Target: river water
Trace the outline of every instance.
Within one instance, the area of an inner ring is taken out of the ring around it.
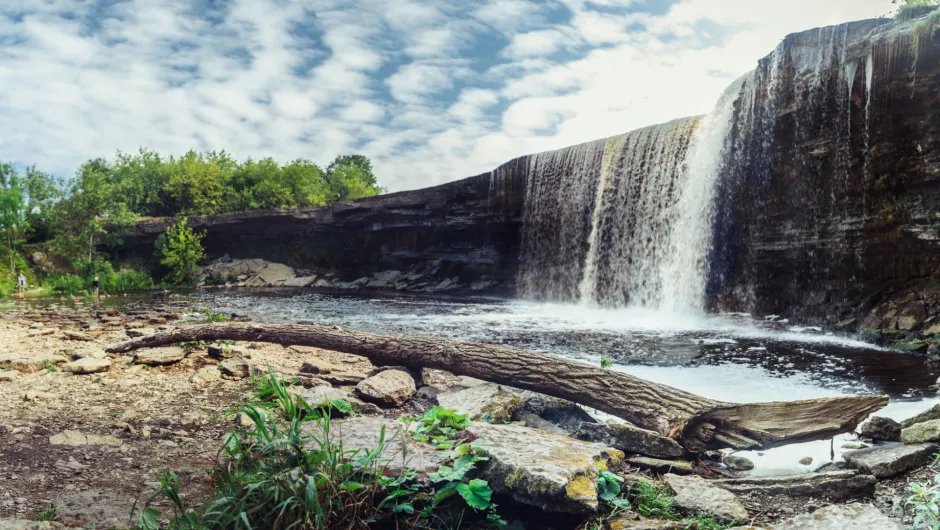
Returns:
[[[878,414],[902,420],[940,402],[931,388],[940,374],[939,366],[926,364],[923,356],[891,351],[848,337],[797,326],[771,315],[760,318],[739,314],[695,316],[638,309],[599,309],[576,305],[545,304],[513,300],[457,297],[333,293],[304,290],[205,290],[111,297],[102,303],[129,309],[143,309],[156,304],[173,304],[186,300],[221,311],[246,315],[255,321],[278,323],[307,321],[388,335],[427,335],[502,344],[572,358],[595,364],[604,356],[614,361],[613,369],[715,399],[733,402],[792,400],[844,395],[890,394],[892,403]],[[806,472],[830,461],[830,441],[789,445],[764,452],[741,452],[756,463],[755,474]],[[842,434],[833,443],[838,459],[841,445],[855,437]],[[814,457],[813,466],[800,466],[797,461],[806,456]]]

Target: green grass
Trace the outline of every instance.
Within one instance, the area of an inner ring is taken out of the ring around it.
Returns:
[[[33,520],[38,521],[54,521],[57,517],[57,510],[55,505],[51,504],[50,506],[39,511],[34,515]]]

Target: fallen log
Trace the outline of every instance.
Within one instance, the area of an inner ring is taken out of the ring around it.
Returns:
[[[309,346],[363,356],[377,365],[392,365],[441,369],[457,374],[537,392],[583,404],[624,419],[638,426],[674,438],[690,452],[724,448],[766,448],[796,442],[824,439],[852,429],[869,415],[887,404],[888,396],[862,396],[827,398],[787,402],[738,404],[716,401],[619,372],[600,368],[585,363],[508,347],[436,338],[412,337],[389,337],[325,326],[245,323],[241,324],[209,324],[184,327],[107,346],[106,351],[116,353],[189,341],[238,340]]]

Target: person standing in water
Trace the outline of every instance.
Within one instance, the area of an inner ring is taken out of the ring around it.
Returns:
[[[95,274],[92,286],[94,302],[94,305],[97,307],[99,303],[99,276]]]
[[[19,299],[24,300],[25,298],[25,294],[27,281],[25,276],[21,270],[17,279],[17,283],[18,295]]]

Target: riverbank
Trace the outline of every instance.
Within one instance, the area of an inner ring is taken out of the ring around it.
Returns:
[[[165,348],[141,352],[141,357],[105,355],[104,345],[180,325],[179,317],[197,313],[183,303],[137,311],[106,310],[97,316],[80,303],[74,308],[53,306],[4,313],[0,325],[2,351],[0,380],[0,518],[32,519],[54,505],[57,522],[69,526],[127,526],[135,503],[141,504],[155,491],[157,475],[167,469],[180,475],[184,501],[195,504],[209,491],[208,471],[215,467],[225,432],[251,424],[233,413],[257,390],[248,372],[270,366],[286,380],[302,382],[295,389],[312,402],[327,396],[352,402],[358,412],[337,425],[346,447],[369,447],[381,426],[395,429],[397,417],[413,417],[438,404],[463,411],[475,419],[468,430],[485,446],[489,442],[494,462],[513,462],[520,477],[538,467],[539,453],[519,452],[562,444],[566,453],[582,451],[634,486],[642,477],[667,479],[661,486],[668,496],[679,490],[675,514],[703,514],[719,521],[730,510],[748,524],[771,525],[832,504],[873,503],[884,516],[869,507],[858,511],[868,517],[890,517],[899,522],[911,515],[904,503],[908,482],[930,480],[930,445],[884,477],[841,464],[813,473],[750,480],[713,459],[692,460],[674,453],[638,449],[610,436],[603,423],[596,423],[585,411],[542,396],[437,372],[402,372],[370,395],[362,381],[387,378],[363,358],[323,350],[248,343]],[[551,512],[565,506],[552,527],[539,519],[540,528],[590,528],[592,510],[609,515],[610,507],[598,499],[597,470],[559,467],[561,490],[538,490],[544,498],[532,497],[533,490],[494,473],[487,476],[509,513],[532,518],[531,503]],[[668,479],[690,471],[703,474],[709,479],[731,479],[722,491],[735,491],[737,496],[723,496],[718,506],[681,507],[681,479]],[[569,493],[580,476],[589,477],[590,495],[572,498]],[[616,528],[636,528],[641,515],[620,514]],[[439,465],[432,448],[428,454],[418,442],[410,442],[419,454],[431,455],[432,469]],[[515,425],[487,425],[495,412]],[[513,437],[502,436],[501,430],[513,430]],[[599,430],[608,433],[602,436],[585,435]],[[583,421],[596,425],[584,431]],[[593,444],[575,438],[595,439]]]

